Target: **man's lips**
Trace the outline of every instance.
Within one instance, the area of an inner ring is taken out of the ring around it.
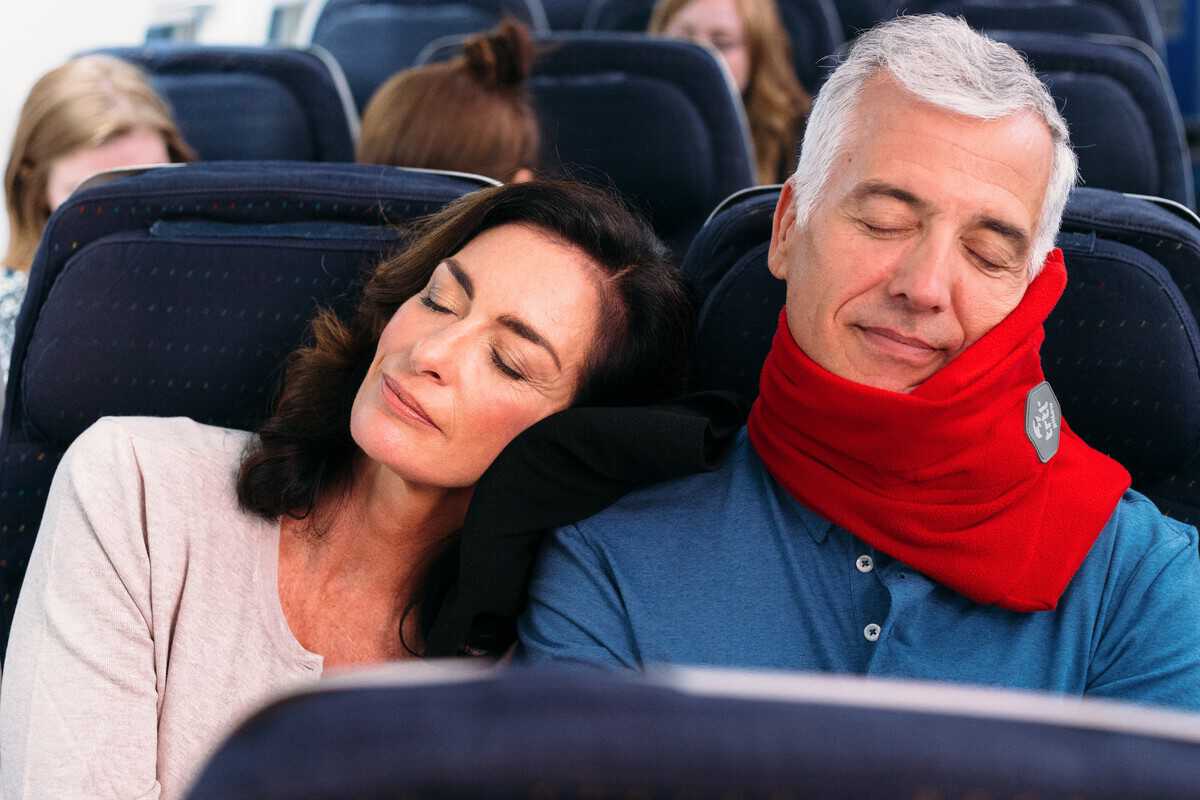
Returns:
[[[879,355],[917,367],[924,368],[937,361],[944,351],[921,339],[904,335],[891,329],[871,326],[857,326],[869,346]]]
[[[441,429],[412,395],[405,391],[395,380],[384,374],[382,378],[384,389],[383,393],[390,406],[398,412],[441,432]]]
[[[929,350],[936,350],[940,349],[918,338],[908,337],[890,329],[878,327],[864,327],[863,328],[866,332],[889,339],[898,343],[918,349]]]

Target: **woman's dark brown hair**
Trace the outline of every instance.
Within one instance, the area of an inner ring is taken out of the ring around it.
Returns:
[[[518,22],[505,19],[494,31],[467,39],[463,55],[446,62],[409,69],[394,75],[377,90],[364,110],[357,162],[460,171],[484,175],[502,181],[512,180],[520,170],[537,168],[539,144],[538,123],[525,84],[534,60],[534,47],[528,30]]]
[[[693,316],[682,281],[666,249],[649,227],[604,190],[564,181],[533,181],[477,191],[456,201],[415,228],[404,250],[382,262],[367,279],[360,302],[349,321],[325,310],[312,323],[311,342],[290,354],[272,415],[261,426],[254,444],[243,458],[236,484],[241,508],[272,521],[286,515],[299,519],[310,518],[319,503],[340,501],[350,487],[354,464],[360,453],[350,434],[350,416],[354,398],[371,364],[381,332],[400,305],[424,288],[437,265],[486,230],[509,224],[529,225],[583,252],[601,274],[601,305],[598,327],[572,405],[606,406],[652,404],[682,392]],[[432,588],[420,585],[411,596],[426,620],[432,610],[421,603]]]

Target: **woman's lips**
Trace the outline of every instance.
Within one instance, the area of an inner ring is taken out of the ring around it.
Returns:
[[[441,429],[412,395],[405,391],[395,380],[385,374],[382,375],[383,393],[385,399],[390,407],[401,415],[414,420],[440,432]]]

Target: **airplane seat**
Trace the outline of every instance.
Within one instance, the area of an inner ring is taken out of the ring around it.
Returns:
[[[314,24],[311,41],[331,53],[345,72],[355,104],[361,113],[377,89],[395,73],[415,65],[419,54],[430,42],[445,36],[470,34],[488,30],[508,15],[526,24],[536,33],[550,30],[541,0],[326,0]]]
[[[776,0],[782,22],[788,34],[795,71],[801,83],[811,95],[818,91],[829,70],[823,59],[838,52],[844,46],[843,24],[834,0]],[[597,31],[646,32],[656,0],[592,0],[584,24],[585,29]]]
[[[819,797],[831,800],[876,800],[884,798],[985,797],[1192,798],[1200,779],[1200,728],[1193,715],[1108,701],[933,683],[844,676],[666,667],[635,675],[566,667],[504,670],[445,661],[388,666],[329,680],[266,705],[231,733],[200,773],[189,800],[313,800],[338,797],[521,798],[758,798]]]
[[[282,162],[205,162],[102,175],[78,191],[51,216],[33,264],[28,291],[18,320],[0,436],[0,654],[6,641],[19,590],[55,468],[68,445],[99,417],[111,415],[187,416],[207,424],[250,430],[266,417],[285,356],[303,341],[309,321],[319,306],[347,313],[355,302],[361,276],[385,254],[402,243],[402,224],[436,211],[459,196],[495,182],[483,177],[365,165]]]
[[[173,44],[134,48],[108,48],[94,51],[130,61],[147,72],[153,86],[171,106],[184,137],[203,160],[274,160],[352,162],[360,124],[339,65],[318,47],[307,50],[273,47],[244,47]]]
[[[1153,499],[1165,513],[1191,524],[1200,523],[1200,462],[1200,333],[1196,321],[1200,290],[1195,277],[1200,258],[1200,221],[1176,204],[1094,189],[1076,189],[1069,200],[1058,244],[1064,251],[1069,279],[1062,299],[1047,321],[1042,365],[1071,427],[1091,445],[1121,462],[1133,473],[1133,487]],[[757,396],[759,373],[785,301],[785,286],[767,271],[766,260],[777,190],[762,188],[733,197],[710,218],[683,262],[684,275],[700,302],[693,376],[693,389],[726,389],[751,399]]]
[[[635,209],[645,215],[663,240],[681,257],[713,206],[730,193],[754,185],[754,170],[749,131],[740,99],[712,50],[693,43],[634,34],[585,32],[554,34],[535,38],[539,53],[529,80],[542,137],[542,173],[594,183],[617,190]],[[452,37],[433,43],[421,58],[422,64],[443,61],[461,52],[462,37]]]

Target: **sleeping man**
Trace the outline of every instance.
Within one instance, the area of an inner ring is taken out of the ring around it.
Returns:
[[[787,298],[747,427],[722,469],[637,492],[597,516],[557,531],[542,554],[519,628],[522,660],[561,660],[634,668],[653,662],[776,668],[966,682],[1115,698],[1200,710],[1200,566],[1195,529],[1169,519],[1133,490],[1125,468],[1080,440],[1067,426],[1039,362],[1044,322],[1066,286],[1065,266],[1054,242],[1077,169],[1067,127],[1046,89],[1018,53],[945,16],[911,16],[890,21],[861,36],[813,105],[798,170],[784,187],[774,217],[768,268],[787,285]]]

